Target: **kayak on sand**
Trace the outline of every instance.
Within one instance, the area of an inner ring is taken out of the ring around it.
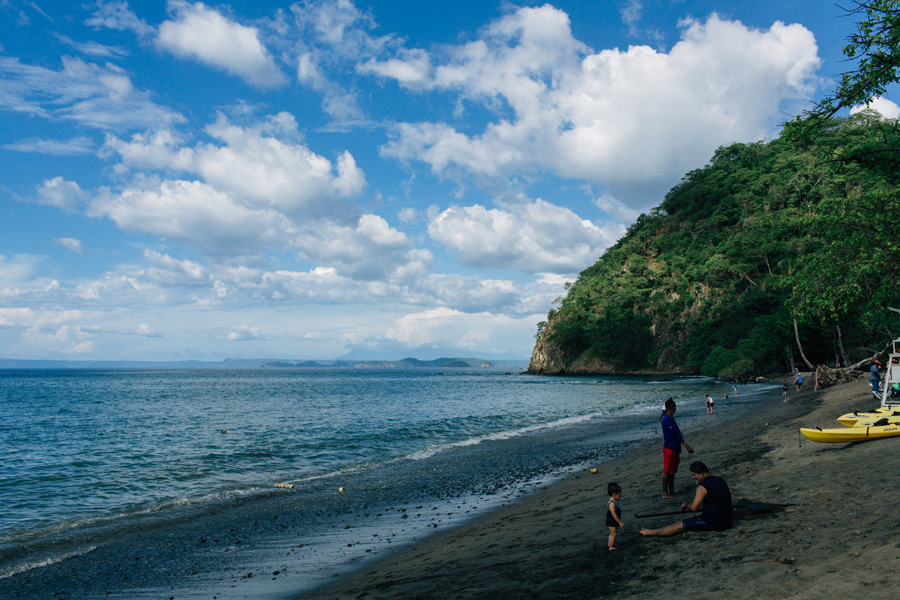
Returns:
[[[894,423],[888,422],[885,424],[879,425],[848,427],[831,429],[809,428],[800,428],[801,434],[813,441],[827,443],[840,443],[857,442],[889,437],[900,436],[900,422]]]

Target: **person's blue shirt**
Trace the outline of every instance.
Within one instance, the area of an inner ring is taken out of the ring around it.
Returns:
[[[662,416],[661,421],[664,439],[664,448],[668,448],[680,454],[681,452],[681,444],[684,443],[684,439],[673,417],[667,413]]]

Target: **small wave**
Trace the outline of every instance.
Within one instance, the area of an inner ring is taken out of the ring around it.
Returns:
[[[473,446],[489,441],[505,440],[524,435],[537,431],[565,427],[589,421],[605,415],[602,411],[573,417],[568,417],[548,423],[528,426],[514,430],[499,432],[471,438],[455,442],[433,446],[417,451],[405,457],[410,460],[423,460],[453,448]]]
[[[12,567],[0,572],[0,579],[6,578],[35,569],[45,567],[54,564],[79,556],[84,555],[96,550],[97,546],[91,546],[77,551],[70,552],[36,561],[31,561]]]

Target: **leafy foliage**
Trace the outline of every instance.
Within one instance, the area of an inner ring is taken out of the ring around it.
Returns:
[[[885,146],[886,132],[897,127],[867,111],[846,119],[832,119],[816,131],[814,140],[783,137],[768,143],[738,144],[720,148],[706,167],[688,173],[656,209],[639,218],[624,237],[578,278],[538,332],[542,342],[559,348],[570,362],[597,358],[617,369],[681,370],[725,377],[792,368],[799,355],[793,328],[795,321],[804,353],[815,363],[846,361],[872,353],[890,339],[888,306],[900,306],[900,224],[894,222],[900,210],[900,177],[893,153],[867,152],[862,149]]]
[[[843,108],[866,105],[875,97],[883,95],[889,85],[900,80],[900,0],[852,0],[848,10],[849,16],[858,16],[857,30],[848,37],[848,43],[842,51],[850,62],[856,62],[856,69],[843,73],[839,87],[830,95],[821,100],[812,110],[806,112],[787,124],[785,133],[789,137],[808,140],[812,136]]]

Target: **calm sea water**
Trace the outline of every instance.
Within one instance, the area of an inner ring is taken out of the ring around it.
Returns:
[[[732,386],[704,378],[671,379],[537,377],[493,369],[262,369],[254,370],[38,370],[0,371],[0,447],[4,448],[0,480],[0,550],[102,519],[162,511],[185,503],[198,504],[271,490],[275,483],[288,482],[301,490],[337,473],[374,469],[405,461],[429,461],[449,450],[570,427],[597,419],[609,421],[637,414],[657,415],[663,400],[670,395],[699,415],[706,392],[720,399]],[[767,386],[741,386],[743,398]]]

